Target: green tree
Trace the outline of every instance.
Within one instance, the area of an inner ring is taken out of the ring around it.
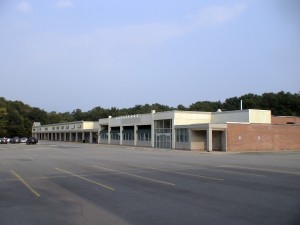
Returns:
[[[48,115],[50,125],[51,124],[57,123],[64,122],[62,114],[58,113],[54,111],[50,112]]]
[[[77,109],[73,111],[72,114],[73,117],[75,121],[79,121],[84,120],[84,113],[80,110],[82,109]]]
[[[197,111],[212,112],[216,111],[222,107],[221,102],[217,101],[219,102],[200,101],[197,102],[190,105],[189,110],[193,111]]]
[[[7,122],[6,118],[7,114],[7,111],[5,107],[0,107],[0,137],[7,136]]]
[[[184,106],[185,105],[180,104],[177,106],[177,110],[186,111],[189,109]]]
[[[227,111],[230,110],[239,110],[240,108],[240,101],[241,99],[237,97],[232,97],[234,98],[227,98],[223,104],[222,109]]]
[[[86,113],[86,120],[92,121],[96,121],[102,118],[106,118],[108,117],[108,113],[107,110],[104,109],[100,107],[96,107]]]

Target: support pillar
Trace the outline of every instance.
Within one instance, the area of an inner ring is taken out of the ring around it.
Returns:
[[[137,125],[134,125],[134,146],[136,146],[137,145],[138,137],[137,133],[138,127]]]
[[[212,151],[212,128],[209,127],[207,130],[207,151],[210,152]]]
[[[123,126],[120,126],[120,145],[123,145]]]
[[[171,148],[174,149],[175,149],[176,142],[176,138],[175,134],[176,136],[175,131],[175,121],[174,120],[176,119],[172,118],[172,130],[171,128],[172,132],[172,138],[171,142],[172,144]]]
[[[154,122],[154,118],[155,110],[152,110],[151,112],[152,116],[151,123],[151,145],[153,149],[155,146],[155,135]]]
[[[111,144],[111,128],[109,125],[108,130],[108,144]]]
[[[91,131],[90,130],[89,136],[90,134],[89,139],[89,143],[93,143],[93,135]]]

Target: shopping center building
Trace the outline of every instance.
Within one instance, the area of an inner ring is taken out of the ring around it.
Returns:
[[[98,121],[80,121],[69,123],[65,123],[42,125],[35,121],[32,130],[32,135],[41,140],[67,141],[104,144],[147,147],[199,151],[267,151],[290,150],[300,150],[300,117],[273,117],[270,110],[262,110],[246,109],[248,110],[206,112],[184,111],[152,112],[148,114],[129,115],[118,117],[110,117],[102,119]]]
[[[41,122],[34,122],[32,130],[32,135],[40,140],[60,141],[77,142],[97,143],[98,139],[98,130],[99,126],[98,122],[86,121],[77,121],[75,122],[61,123],[55,124],[41,125]]]

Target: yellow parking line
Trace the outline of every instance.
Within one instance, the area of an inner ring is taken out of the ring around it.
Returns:
[[[274,170],[270,169],[260,168],[254,167],[256,168],[247,167],[235,166],[231,165],[233,166],[229,165],[225,165],[223,166],[218,166],[221,168],[233,168],[244,169],[249,170],[264,171],[271,172],[280,173],[287,174],[300,175],[300,173],[298,172],[285,171],[279,170]]]
[[[19,180],[32,192],[35,196],[40,197],[40,194],[31,187],[22,177],[12,170],[11,169],[11,173],[13,173],[18,179]]]
[[[175,186],[175,184],[163,181],[150,178],[137,175],[131,173],[123,172],[107,168],[103,167],[102,167],[95,165],[94,167],[105,170],[116,172],[122,174],[124,174],[135,177],[147,180],[160,183],[164,184],[169,185]]]
[[[55,169],[60,171],[71,175],[79,178],[89,182],[93,183],[97,185],[113,191],[116,189],[113,188],[108,186],[97,182],[84,177],[80,175],[75,174],[65,170],[59,168],[55,168]]]
[[[224,181],[224,179],[220,178],[211,177],[205,176],[194,174],[187,173],[174,171],[172,170],[162,169],[150,167],[143,166],[134,164],[129,164],[136,167],[137,167],[150,169],[160,171],[172,173],[184,175],[190,176],[197,177],[205,179],[216,180],[220,181]]]

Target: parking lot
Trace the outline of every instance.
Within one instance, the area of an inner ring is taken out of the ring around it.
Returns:
[[[266,224],[295,225],[300,223],[300,152],[256,153],[198,153],[185,151],[128,147],[88,144],[40,141],[37,145],[14,144],[0,145],[0,218],[1,224],[9,225],[22,224],[57,224],[115,224],[157,225],[162,224]]]

